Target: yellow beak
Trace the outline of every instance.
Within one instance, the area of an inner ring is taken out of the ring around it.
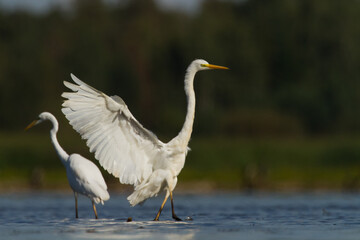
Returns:
[[[203,64],[203,66],[213,69],[217,69],[228,70],[230,69],[227,67],[221,66],[210,64]]]
[[[25,129],[25,131],[31,128],[37,124],[38,122],[38,120],[35,120],[29,124]]]

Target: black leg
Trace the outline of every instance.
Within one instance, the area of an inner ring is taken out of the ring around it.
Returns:
[[[75,202],[75,217],[78,218],[78,207],[77,194],[78,193],[74,192]]]
[[[181,221],[183,220],[178,217],[177,216],[175,213],[174,209],[173,198],[172,192],[170,191],[171,206],[172,210],[172,218],[177,221]]]

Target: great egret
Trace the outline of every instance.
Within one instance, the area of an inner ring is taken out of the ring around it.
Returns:
[[[75,206],[76,218],[78,218],[78,212],[77,195],[78,193],[86,196],[90,198],[91,200],[96,220],[98,217],[96,208],[94,203],[103,203],[110,198],[109,194],[107,190],[107,186],[99,169],[94,163],[78,154],[74,154],[68,155],[59,144],[56,135],[58,131],[58,122],[52,114],[48,112],[44,112],[39,115],[38,120],[35,120],[26,127],[26,131],[27,130],[36,125],[46,120],[48,120],[52,123],[53,127],[50,131],[50,135],[51,141],[61,161],[65,167],[68,180],[69,184],[74,192],[75,202]]]
[[[134,117],[123,100],[117,96],[108,96],[83,82],[72,74],[71,76],[75,84],[64,81],[64,85],[73,92],[65,92],[61,95],[68,100],[64,100],[62,111],[73,127],[86,140],[91,152],[95,152],[95,157],[105,169],[119,179],[120,183],[134,185],[134,191],[127,199],[133,207],[147,199],[156,196],[161,190],[166,190],[165,198],[154,220],[157,221],[169,196],[171,200],[172,218],[176,220],[182,220],[175,215],[172,193],[177,183],[177,177],[184,165],[190,138],[192,131],[195,112],[195,96],[193,84],[196,71],[212,69],[229,69],[225,67],[210,64],[204,60],[199,59],[193,61],[187,69],[185,77],[185,90],[188,104],[185,122],[179,134],[168,143],[163,143],[151,132],[143,127]]]

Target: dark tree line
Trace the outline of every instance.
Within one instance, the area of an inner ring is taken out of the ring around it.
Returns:
[[[203,58],[212,63],[231,67],[231,72],[205,72],[198,75],[195,84],[197,96],[197,115],[195,134],[268,135],[330,134],[337,133],[351,134],[360,132],[360,85],[359,81],[360,71],[360,1],[354,0],[343,1],[333,0],[290,0],[205,1],[200,11],[194,15],[160,10],[154,2],[146,0],[129,1],[125,4],[107,5],[97,0],[76,1],[70,11],[52,10],[44,15],[33,15],[29,13],[0,11],[0,130],[12,130],[22,128],[25,122],[44,110],[60,115],[61,93],[65,90],[61,81],[70,79],[69,74],[73,73],[86,82],[111,95],[117,94],[124,99],[133,113],[144,125],[158,134],[173,135],[179,130],[184,119],[186,102],[183,90],[183,77],[187,66],[194,58]]]

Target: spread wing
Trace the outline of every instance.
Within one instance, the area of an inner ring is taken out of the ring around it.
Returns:
[[[71,74],[72,79],[76,84],[71,83],[64,81],[64,85],[69,88],[73,92],[65,92],[61,95],[67,100],[64,101],[62,111],[74,129],[84,138],[91,152],[95,152],[95,157],[107,171],[119,179],[121,183],[136,185],[149,177],[152,171],[154,161],[164,144],[151,132],[143,127],[134,117],[123,100],[117,96],[110,97],[83,82]]]

